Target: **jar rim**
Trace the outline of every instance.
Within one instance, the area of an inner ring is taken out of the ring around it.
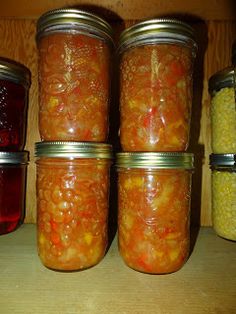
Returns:
[[[66,27],[64,26],[72,27],[72,26],[76,27],[80,26],[84,28],[86,27],[87,32],[92,32],[99,33],[99,35],[113,43],[113,32],[112,28],[109,23],[102,18],[92,13],[87,11],[74,8],[64,8],[60,9],[51,10],[46,12],[40,16],[37,22],[37,31],[36,38],[37,40],[41,37],[43,33],[53,27],[58,29],[61,26]]]
[[[211,167],[235,167],[236,165],[236,154],[232,154],[226,153],[228,154],[211,154],[210,157],[209,163]]]
[[[0,79],[4,80],[8,80],[19,84],[22,84],[24,87],[29,88],[30,82],[30,70],[22,64],[19,63],[14,60],[8,59],[9,58],[0,57]]]
[[[21,152],[0,152],[0,164],[27,164],[29,160],[29,152],[27,151],[23,151]]]
[[[178,152],[122,152],[116,154],[116,168],[143,168],[166,169],[187,169],[191,170],[194,169],[194,156],[192,153]]]
[[[35,158],[46,157],[72,158],[95,158],[112,159],[112,145],[106,143],[90,142],[79,142],[57,141],[47,141],[43,142],[39,142],[35,143]]]
[[[235,83],[234,80],[234,67],[232,66],[231,66],[224,68],[224,69],[217,72],[213,75],[210,77],[208,87],[209,85],[209,92],[212,93],[226,87],[233,87]]]
[[[172,41],[180,44],[187,44],[191,46],[195,50],[197,49],[197,45],[195,40],[193,28],[186,23],[176,19],[162,18],[155,18],[153,19],[145,20],[125,29],[121,34],[119,39],[118,48],[118,52],[120,53],[134,44],[138,45],[151,43],[150,44],[161,42],[159,43],[169,43]]]

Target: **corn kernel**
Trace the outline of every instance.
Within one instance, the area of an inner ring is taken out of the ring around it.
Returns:
[[[142,177],[133,177],[132,179],[130,178],[126,179],[125,183],[124,184],[125,189],[128,189],[139,188],[143,186],[144,181]]]
[[[58,98],[57,98],[53,96],[51,96],[49,100],[49,104],[48,102],[47,107],[49,111],[54,109],[54,108],[58,106],[59,102]]]
[[[174,249],[173,249],[169,252],[169,256],[171,260],[172,261],[173,261],[177,259],[180,253],[180,249],[178,248]]]
[[[92,242],[93,237],[91,233],[89,232],[88,232],[84,234],[84,239],[87,245],[90,245]]]
[[[170,240],[175,239],[179,237],[179,233],[177,232],[172,232],[168,234],[165,236],[165,239]]]
[[[42,245],[44,245],[46,239],[44,235],[41,233],[39,237],[39,243]]]

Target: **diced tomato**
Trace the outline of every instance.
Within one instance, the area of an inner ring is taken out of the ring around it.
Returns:
[[[174,77],[175,76],[178,80],[179,78],[179,77],[183,76],[185,73],[184,69],[180,62],[179,62],[175,60],[171,62],[170,65],[170,71]]]

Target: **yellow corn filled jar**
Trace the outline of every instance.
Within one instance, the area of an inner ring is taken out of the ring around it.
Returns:
[[[213,153],[219,154],[230,153],[236,153],[236,111],[235,96],[234,71],[233,67],[228,67],[212,76],[209,81],[209,90],[211,94],[212,98],[211,103],[211,116],[212,138],[211,144]]]
[[[212,154],[210,157],[210,163],[212,170],[212,215],[213,227],[216,233],[220,236],[227,239],[236,241],[236,155],[232,154]]]
[[[134,269],[145,273],[158,274],[170,273],[176,271],[182,267],[188,258],[190,241],[190,211],[191,189],[191,181],[193,165],[193,155],[188,153],[159,153],[147,152],[145,153],[117,153],[118,182],[118,231],[119,251],[125,263],[130,267]]]
[[[69,142],[42,142],[36,143],[37,171],[37,232],[38,254],[43,264],[48,268],[67,271],[84,269],[92,266],[98,263],[103,257],[105,253],[108,239],[107,230],[108,205],[109,189],[109,172],[111,153],[111,148],[110,144]]]

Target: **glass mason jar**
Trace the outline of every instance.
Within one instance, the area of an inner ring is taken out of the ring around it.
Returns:
[[[9,233],[17,229],[22,223],[24,219],[25,209],[25,202],[26,180],[26,173],[28,161],[28,152],[0,152],[0,234],[4,234]]]
[[[24,148],[26,137],[26,133],[28,97],[28,92],[30,84],[30,71],[24,66],[10,59],[0,58],[0,150],[5,151],[16,151],[21,150]]]
[[[236,241],[236,154],[211,154],[210,157],[210,163],[212,171],[212,217],[213,227],[216,233],[220,236],[227,239]]]
[[[74,9],[59,9],[45,13],[39,19],[37,25],[37,40],[39,60],[39,129],[41,140],[50,141],[93,141],[102,142],[106,140],[108,135],[108,118],[110,83],[111,49],[113,44],[112,37],[112,30],[109,24],[99,17],[90,13]]]
[[[57,270],[78,270],[87,268],[96,264],[101,260],[105,253],[107,245],[107,224],[108,208],[109,186],[109,170],[111,155],[111,146],[108,144],[69,142],[43,142],[36,143],[37,171],[37,232],[38,250],[39,256],[42,262],[46,267]]]
[[[211,77],[209,81],[209,91],[212,97],[211,104],[211,123],[212,137],[211,141],[213,154],[214,153],[220,154],[225,153],[236,153],[236,105],[235,100],[234,77],[234,72],[233,67],[229,67],[225,69],[218,72]]]
[[[120,140],[123,151],[183,151],[187,149],[189,143],[189,139],[192,99],[192,85],[193,63],[196,52],[196,45],[193,34],[193,29],[188,25],[180,21],[169,19],[154,19],[141,22],[125,30],[121,35],[118,50],[120,58]]]
[[[190,236],[190,210],[191,188],[191,181],[193,165],[193,155],[189,153],[155,153],[148,152],[144,153],[117,153],[118,182],[118,206],[119,210],[118,219],[118,237],[120,254],[127,265],[136,270],[147,273],[157,274],[161,274],[174,272],[181,268],[189,256]]]

